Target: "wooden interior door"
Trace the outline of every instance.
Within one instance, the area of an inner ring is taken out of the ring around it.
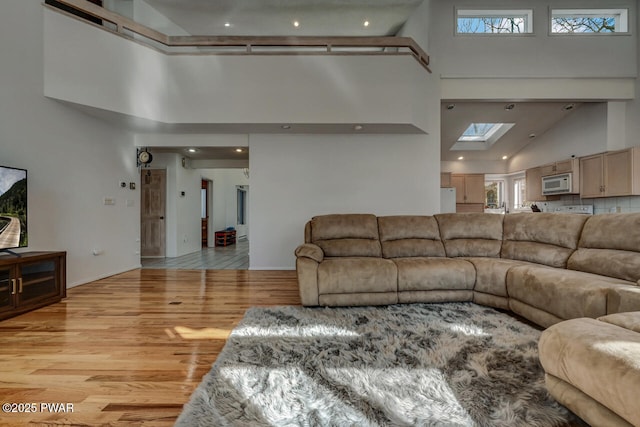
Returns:
[[[141,172],[141,257],[165,257],[165,244],[166,236],[165,221],[166,187],[166,171],[159,169],[146,169]]]

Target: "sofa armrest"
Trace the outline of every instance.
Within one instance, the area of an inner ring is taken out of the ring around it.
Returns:
[[[310,258],[302,256],[296,259],[296,269],[301,302],[303,306],[318,306],[319,304],[318,269],[319,263]]]
[[[295,253],[296,257],[299,258],[304,257],[309,258],[319,263],[323,261],[324,257],[324,253],[322,249],[318,246],[310,243],[306,243],[301,245],[296,248]]]

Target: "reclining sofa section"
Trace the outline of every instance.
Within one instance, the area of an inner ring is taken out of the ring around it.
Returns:
[[[330,215],[314,217],[305,227],[305,243],[296,249],[298,281],[303,305],[360,305],[423,302],[470,301],[512,311],[546,328],[539,341],[539,357],[546,374],[546,384],[551,395],[591,425],[627,427],[640,425],[637,397],[640,392],[640,233],[640,214],[611,214],[588,217],[580,215],[538,213],[502,215],[486,214],[441,214],[433,216],[416,216]]]
[[[608,314],[640,310],[640,214],[612,214],[593,216],[574,214],[527,213],[504,215],[469,213],[426,216],[376,216],[369,214],[343,214],[316,216],[305,226],[305,242],[296,249],[296,265],[302,305],[309,306],[383,305],[396,303],[470,301],[502,309],[508,309],[544,327],[569,319],[583,317],[597,318]]]

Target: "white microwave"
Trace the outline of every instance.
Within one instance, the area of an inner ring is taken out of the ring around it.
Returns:
[[[542,177],[542,195],[548,195],[567,194],[572,192],[572,173],[566,173],[555,175]]]

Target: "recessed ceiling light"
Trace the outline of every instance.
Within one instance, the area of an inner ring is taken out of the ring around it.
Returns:
[[[198,151],[194,148],[189,148],[187,151],[191,153],[194,153]]]
[[[368,27],[370,24],[371,23],[367,20],[366,19],[363,23],[364,28],[365,27]]]
[[[238,153],[242,153],[243,151],[243,149],[241,148],[237,148],[234,150]]]
[[[363,129],[363,126],[361,125],[354,125],[354,130],[358,131]]]
[[[531,139],[532,139],[536,137],[536,134],[534,133],[532,133],[527,136]]]
[[[282,125],[281,128],[287,130],[291,128],[291,126],[289,125]]]
[[[453,110],[455,108],[455,104],[449,104],[446,106],[447,110]]]
[[[565,111],[569,111],[573,109],[574,109],[575,105],[576,104],[571,103],[569,104],[567,104],[563,106],[563,108]]]
[[[226,27],[230,27],[231,26],[230,22],[225,22],[224,26]]]
[[[509,111],[514,109],[515,108],[515,104],[513,103],[509,104],[507,104],[504,109]]]
[[[508,159],[508,156],[507,155],[503,155],[502,158],[504,160]]]
[[[463,156],[459,156],[458,159],[458,160],[462,160],[465,158]]]
[[[293,21],[293,26],[297,28],[297,27],[301,26],[300,25],[299,21],[295,20],[297,21]]]

